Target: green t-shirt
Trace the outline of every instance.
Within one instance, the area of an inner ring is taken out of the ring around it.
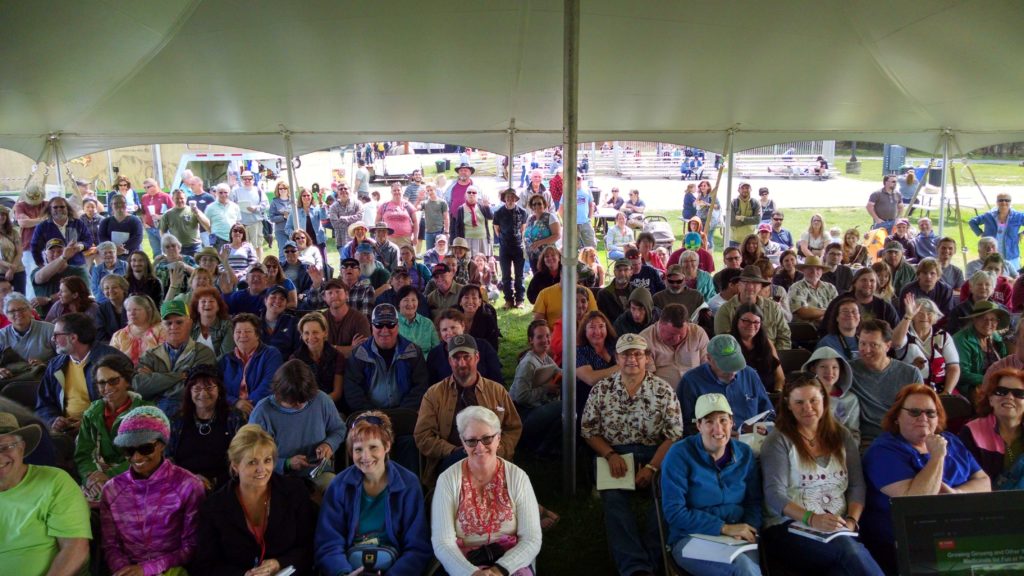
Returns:
[[[12,569],[16,566],[20,576],[42,576],[47,573],[54,558],[59,551],[57,538],[92,538],[88,506],[82,492],[69,475],[61,469],[44,466],[29,465],[25,478],[14,488],[0,493],[0,558],[3,566]]]
[[[192,211],[191,208],[174,208],[166,212],[161,218],[159,223],[159,227],[161,234],[169,232],[178,239],[185,248],[200,244],[200,236],[199,238],[200,224],[198,218]]]

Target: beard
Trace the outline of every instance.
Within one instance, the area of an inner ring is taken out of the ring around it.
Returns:
[[[376,262],[372,262],[368,263],[360,263],[359,269],[362,276],[370,276],[375,270],[377,265]]]

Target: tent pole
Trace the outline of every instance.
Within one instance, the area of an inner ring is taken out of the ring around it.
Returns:
[[[702,230],[706,232],[709,228],[709,223],[713,220],[714,208],[717,201],[717,197],[721,182],[723,170],[718,170],[716,176],[716,181],[711,191],[711,196],[707,212],[706,217],[702,223]],[[726,134],[724,150],[728,150],[730,148],[733,135],[731,131]],[[709,242],[713,242],[713,233],[710,233],[707,239]]]
[[[299,219],[298,212],[298,201],[297,178],[294,173],[293,150],[292,140],[290,131],[285,130],[281,131],[285,141],[287,160],[286,161],[288,172],[288,179],[292,202],[292,210],[295,226],[298,226]]]
[[[727,161],[726,165],[728,170],[727,178],[726,205],[722,208],[723,220],[723,241],[722,248],[724,253],[725,248],[729,246],[729,242],[731,237],[731,205],[733,186],[734,162],[734,139],[735,129],[730,129],[729,134],[729,143],[727,153]]]
[[[515,151],[515,147],[514,143],[515,137],[515,119],[511,118],[508,134],[508,157],[507,180],[507,188],[513,188],[513,179]],[[503,202],[503,199],[499,199],[499,202]]]
[[[160,144],[153,144],[153,154],[156,179],[161,190],[165,187],[164,176],[162,162],[162,152]]]
[[[112,191],[114,191],[114,178],[112,162],[112,156],[111,151],[109,148],[106,153],[108,164],[107,170],[108,172],[109,185]]]
[[[563,359],[575,359],[576,296],[575,291],[577,272],[575,264],[577,260],[576,198],[578,97],[580,0],[564,0],[563,75],[563,163],[564,184],[562,201],[563,213],[562,297]],[[568,496],[575,496],[576,489],[575,382],[575,361],[563,362],[562,395],[563,475],[563,493]]]
[[[940,238],[944,236],[944,225],[946,217],[946,172],[950,171],[949,158],[949,146],[950,132],[947,128],[942,134],[943,140],[942,144],[943,152],[943,176],[940,189],[940,210],[938,235]]]

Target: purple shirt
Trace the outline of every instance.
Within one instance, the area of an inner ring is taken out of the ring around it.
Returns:
[[[457,181],[454,184],[451,189],[450,199],[448,199],[450,214],[454,218],[458,210],[465,202],[466,189],[472,185],[472,180],[469,180],[466,185],[463,185]]]

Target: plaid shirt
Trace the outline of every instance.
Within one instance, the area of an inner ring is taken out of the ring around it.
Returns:
[[[367,318],[371,317],[372,310],[374,306],[376,297],[372,285],[366,280],[361,280],[348,290],[349,295],[348,302],[349,306],[363,313]]]

